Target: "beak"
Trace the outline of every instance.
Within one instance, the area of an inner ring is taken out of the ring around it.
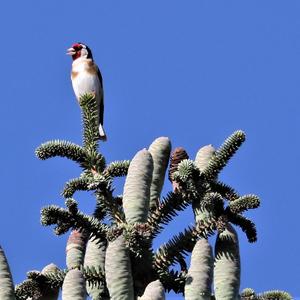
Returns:
[[[75,49],[71,47],[72,48],[67,49],[67,51],[66,55],[71,55],[71,56],[75,54],[76,54],[76,53]]]

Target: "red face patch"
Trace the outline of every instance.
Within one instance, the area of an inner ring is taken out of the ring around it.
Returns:
[[[82,48],[82,46],[78,43],[76,43],[72,45],[72,49],[73,48],[76,50],[81,50]]]
[[[75,51],[76,52],[73,56],[72,54],[72,59],[75,60],[81,56],[81,52],[82,46],[78,43],[74,44],[73,43],[72,47]]]
[[[77,51],[76,52],[73,56],[72,54],[72,59],[75,60],[81,56],[81,50]]]

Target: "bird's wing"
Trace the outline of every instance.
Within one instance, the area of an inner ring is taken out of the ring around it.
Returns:
[[[97,75],[99,79],[100,84],[102,91],[102,98],[100,99],[99,108],[99,121],[101,125],[103,125],[104,117],[104,98],[103,81],[102,76],[100,71],[98,67],[97,70]]]

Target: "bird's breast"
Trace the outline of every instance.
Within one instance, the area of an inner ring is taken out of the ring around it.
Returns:
[[[72,83],[75,94],[78,99],[81,95],[88,93],[94,93],[98,96],[102,96],[102,90],[100,82],[98,77],[97,74],[93,74],[85,70],[80,72],[72,71]]]

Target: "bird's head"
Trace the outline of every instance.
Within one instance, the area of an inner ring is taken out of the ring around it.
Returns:
[[[82,43],[78,42],[78,43],[73,44],[71,48],[67,49],[67,55],[71,55],[73,60],[75,60],[81,57],[86,58],[88,58],[93,59],[91,50],[90,49],[88,46]]]

